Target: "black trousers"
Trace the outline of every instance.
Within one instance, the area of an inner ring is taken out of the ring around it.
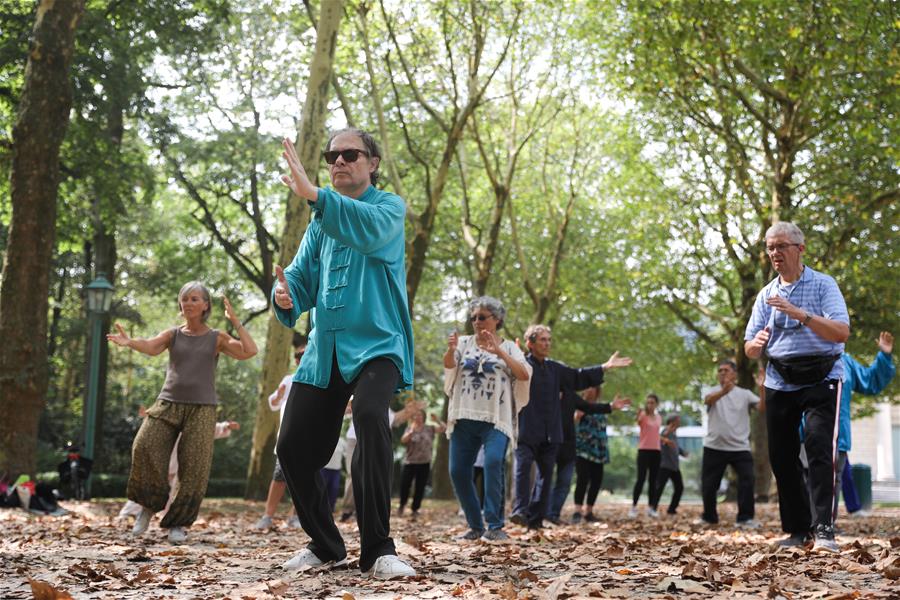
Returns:
[[[277,454],[301,525],[311,540],[307,548],[323,561],[340,560],[346,556],[346,549],[330,508],[326,487],[320,471],[329,461],[339,438],[344,412],[350,396],[354,396],[352,417],[357,436],[357,443],[352,460],[352,482],[361,541],[359,566],[362,572],[369,570],[379,556],[396,553],[390,530],[391,475],[393,462],[391,430],[388,419],[388,407],[399,380],[399,372],[393,362],[385,358],[377,358],[367,363],[357,377],[349,383],[342,379],[335,358],[329,387],[323,388],[294,382],[285,410],[277,445]]]
[[[718,523],[716,500],[719,487],[726,468],[730,465],[736,471],[738,488],[737,493],[738,513],[736,521],[740,522],[753,519],[755,514],[754,491],[755,480],[752,455],[749,451],[725,451],[704,447],[701,471],[701,492],[704,508],[702,517],[706,521],[712,523]]]
[[[576,483],[574,495],[574,504],[581,505],[585,497],[585,492],[587,495],[587,506],[592,507],[595,503],[598,494],[601,488],[604,472],[604,464],[601,462],[592,462],[580,456],[576,458],[575,470],[576,468]]]
[[[548,508],[551,489],[551,485],[545,485],[541,490],[540,496],[536,499],[532,497],[533,486],[536,482],[532,481],[531,470],[533,463],[537,466],[537,476],[547,483],[551,481],[559,445],[551,442],[534,445],[519,442],[514,452],[515,458],[515,471],[514,482],[515,496],[513,504],[513,513],[525,516],[529,527],[541,528]]]
[[[682,475],[679,469],[674,470],[660,467],[654,489],[654,495],[650,506],[655,510],[657,506],[668,481],[671,480],[673,484],[673,493],[667,510],[668,514],[676,514],[679,503],[684,489]]]
[[[661,451],[657,450],[639,449],[637,457],[637,478],[633,492],[633,505],[637,505],[644,485],[645,480],[649,473],[648,490],[648,499],[651,505],[653,502],[654,488],[661,459]]]
[[[819,384],[788,392],[766,388],[766,413],[770,463],[777,483],[782,530],[790,534],[805,534],[815,525],[833,523],[833,510],[838,419],[841,381],[827,380]],[[812,496],[813,510],[811,515],[809,497],[803,483],[800,449],[799,424],[804,412],[806,417],[804,444],[809,465],[809,483]]]
[[[420,508],[424,495],[430,469],[430,463],[424,463],[420,464],[404,464],[402,470],[400,488],[400,507],[405,507],[409,496],[410,489],[415,481],[414,493],[411,508],[414,512]]]

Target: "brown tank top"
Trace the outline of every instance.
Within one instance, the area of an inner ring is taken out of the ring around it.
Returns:
[[[216,350],[218,334],[217,329],[210,329],[206,334],[195,336],[184,334],[180,328],[174,328],[172,340],[169,349],[169,359],[164,385],[157,399],[178,403],[210,405],[218,404],[215,388],[215,374],[218,357]]]

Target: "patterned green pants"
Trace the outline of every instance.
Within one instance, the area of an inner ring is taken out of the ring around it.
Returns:
[[[195,405],[158,400],[150,409],[134,440],[132,451],[132,466],[127,487],[127,498],[154,512],[158,512],[164,509],[169,495],[168,471],[171,453],[181,433],[177,454],[179,486],[175,498],[159,526],[164,528],[190,526],[196,519],[207,487],[212,460],[216,410],[215,405]]]

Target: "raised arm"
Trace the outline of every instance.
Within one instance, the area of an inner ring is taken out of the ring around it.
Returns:
[[[111,333],[107,335],[107,340],[117,345],[130,348],[147,355],[155,356],[161,353],[168,348],[171,342],[173,334],[173,330],[167,330],[162,332],[151,338],[133,339],[128,336],[121,324],[117,323],[114,325],[119,333],[113,334]]]
[[[852,360],[850,368],[854,370],[854,392],[870,395],[875,395],[881,393],[894,377],[896,370],[892,360],[893,338],[892,334],[888,332],[882,332],[878,342],[879,352],[874,362],[867,368]]]
[[[240,339],[235,338],[223,331],[219,331],[219,337],[217,343],[217,351],[239,360],[246,360],[256,355],[258,351],[256,344],[248,330],[246,330],[240,320],[236,315],[229,300],[223,296],[223,300],[226,318],[230,320],[236,331],[240,335]]]

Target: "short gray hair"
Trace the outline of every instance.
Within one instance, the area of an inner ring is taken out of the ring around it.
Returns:
[[[202,321],[206,323],[211,313],[212,309],[211,294],[205,285],[199,281],[191,281],[183,285],[178,295],[178,303],[179,311],[181,311],[181,299],[188,293],[195,290],[199,291],[208,305],[206,310],[202,314]]]
[[[535,342],[540,334],[545,333],[552,335],[551,328],[545,325],[539,324],[533,324],[528,327],[525,332],[524,336],[527,342]]]
[[[497,329],[502,327],[506,314],[506,310],[501,301],[491,296],[481,296],[473,299],[469,304],[469,316],[479,309],[485,309],[498,320]]]
[[[767,229],[765,236],[766,239],[781,235],[785,235],[794,243],[801,244],[805,243],[804,233],[793,223],[781,221],[774,224]]]

